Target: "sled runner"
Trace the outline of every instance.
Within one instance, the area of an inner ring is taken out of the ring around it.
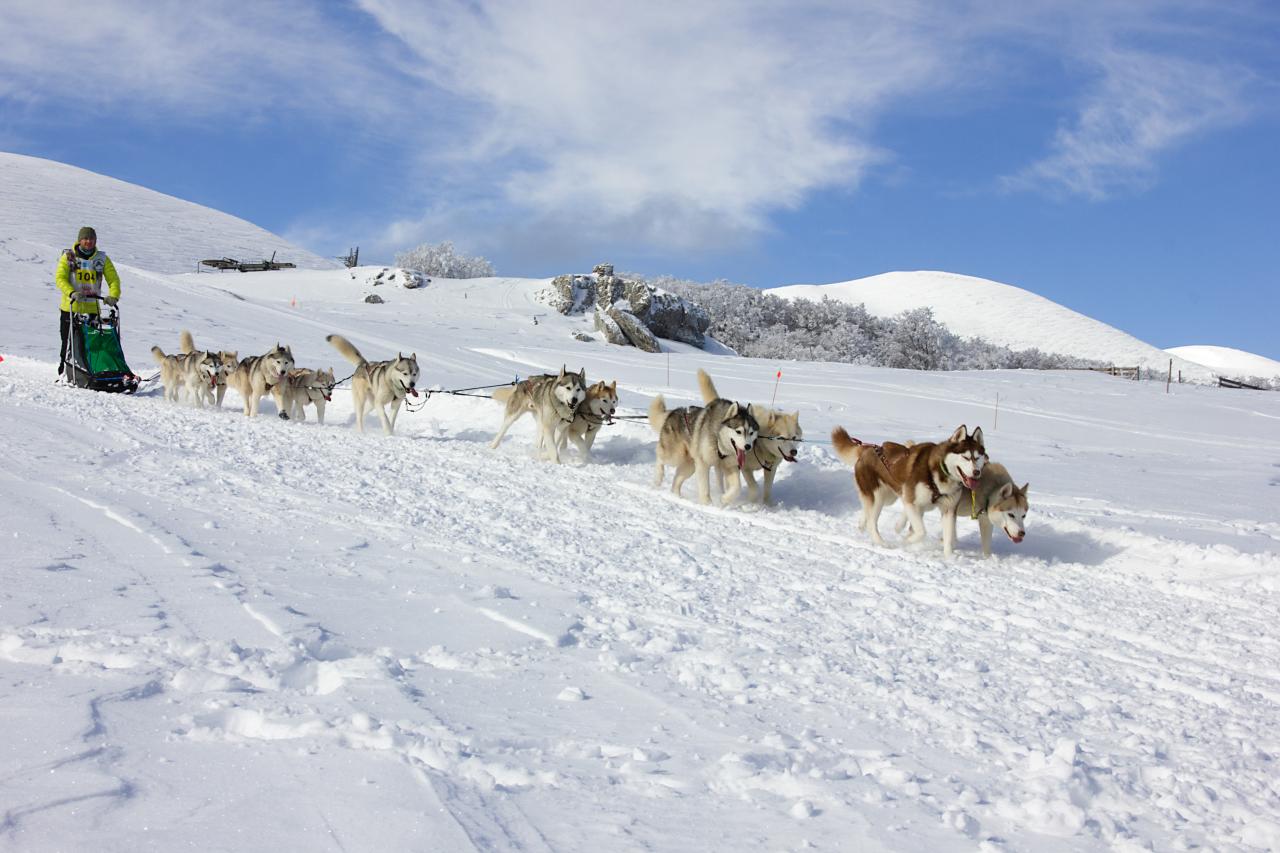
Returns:
[[[72,313],[65,358],[67,380],[74,386],[98,391],[132,393],[138,389],[140,378],[131,371],[126,362],[120,345],[118,308],[102,303],[98,314]]]

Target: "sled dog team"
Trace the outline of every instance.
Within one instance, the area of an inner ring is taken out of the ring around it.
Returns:
[[[897,530],[910,525],[909,543],[919,542],[926,536],[924,514],[936,508],[942,514],[944,555],[953,556],[957,515],[965,510],[979,523],[984,556],[991,556],[992,532],[999,527],[1015,544],[1024,539],[1029,483],[1018,487],[1002,465],[988,461],[980,427],[971,432],[963,425],[942,442],[865,444],[849,436],[841,426],[831,433],[836,456],[851,466],[863,511],[861,523],[876,545],[885,546],[877,524],[883,508],[901,499],[905,512]],[[711,504],[710,479],[714,471],[725,506],[736,499],[741,489],[739,474],[747,482],[748,500],[772,504],[772,486],[781,462],[795,462],[803,435],[798,412],[787,413],[757,404],[744,405],[721,397],[708,373],[698,370],[699,389],[705,405],[668,410],[661,394],[650,403],[647,422],[658,435],[654,487],[663,484],[667,467],[674,468],[672,491],[678,495],[688,478],[695,476],[699,502]],[[612,421],[618,402],[616,382],[587,385],[585,370],[573,374],[562,368],[559,373],[535,376],[498,391],[493,398],[505,404],[504,419],[490,447],[496,448],[515,421],[530,413],[537,424],[537,447],[540,455],[558,462],[568,441],[573,440],[585,460],[601,426]],[[762,470],[763,490],[758,487],[754,474]]]
[[[862,511],[861,524],[876,545],[886,546],[877,526],[882,509],[900,500],[905,510],[897,529],[910,525],[909,544],[926,538],[924,514],[936,508],[941,513],[944,555],[954,554],[957,517],[963,510],[979,522],[983,554],[990,557],[992,533],[998,527],[1016,544],[1024,539],[1029,484],[1017,486],[1003,465],[988,461],[980,426],[971,432],[963,424],[940,442],[864,444],[840,427],[833,429],[832,442],[837,457],[852,467]],[[747,482],[748,500],[772,504],[772,487],[781,462],[795,462],[803,435],[798,412],[787,413],[753,403],[747,405],[721,398],[707,372],[698,370],[699,389],[705,405],[667,409],[663,395],[655,396],[648,409],[648,423],[658,436],[654,487],[662,486],[667,467],[674,468],[672,490],[678,496],[689,477],[694,476],[700,504],[711,504],[711,476],[714,471],[724,505],[734,502],[741,490],[739,475]],[[256,416],[261,398],[271,393],[282,418],[305,421],[305,406],[312,405],[321,424],[335,385],[334,370],[296,369],[290,348],[279,344],[263,355],[238,359],[237,352],[197,350],[189,331],[180,334],[180,352],[171,356],[152,346],[167,399],[176,402],[185,387],[197,407],[212,403],[220,408],[228,384],[242,396],[245,416]],[[571,440],[586,461],[602,425],[612,424],[618,403],[617,382],[587,384],[585,369],[575,373],[562,368],[559,373],[534,376],[497,390],[492,398],[504,405],[504,419],[490,446],[496,449],[511,426],[527,413],[535,418],[538,455],[558,463]],[[392,434],[402,404],[407,396],[417,397],[418,364],[415,354],[369,363],[347,339],[335,334],[325,339],[353,364],[352,393],[357,428],[363,433],[366,413],[376,411],[386,434]],[[757,485],[754,473],[762,472],[763,490]]]
[[[180,353],[168,355],[157,345],[150,349],[159,367],[166,400],[177,402],[184,387],[197,407],[212,403],[220,408],[228,385],[242,397],[245,416],[256,416],[262,398],[271,393],[281,418],[305,421],[305,406],[314,406],[318,423],[323,424],[326,406],[337,383],[334,369],[325,370],[297,368],[290,347],[278,344],[265,354],[238,359],[237,351],[197,351],[190,331],[183,330],[180,335]],[[415,386],[419,375],[416,354],[378,362],[368,362],[348,340],[336,334],[325,339],[356,368],[351,380],[357,427],[363,433],[365,416],[370,409],[376,411],[387,435],[392,433],[402,402],[406,396],[418,396]]]

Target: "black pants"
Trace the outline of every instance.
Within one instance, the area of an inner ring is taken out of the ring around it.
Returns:
[[[61,346],[59,358],[58,374],[63,375],[65,366],[69,334],[70,334],[71,319],[70,312],[66,311],[60,311],[60,334]]]

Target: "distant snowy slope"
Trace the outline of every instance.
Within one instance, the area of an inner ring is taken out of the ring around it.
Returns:
[[[1017,350],[1032,348],[1125,366],[1137,365],[1158,370],[1167,369],[1169,354],[1124,332],[1023,289],[985,279],[944,272],[916,271],[887,273],[856,280],[825,285],[798,285],[775,288],[767,291],[780,297],[819,300],[824,296],[852,304],[864,303],[868,311],[877,316],[890,316],[919,307],[931,307],[935,318],[961,337],[978,337]],[[1181,370],[1186,378],[1211,379],[1211,374],[1203,366],[1174,356],[1174,371]]]
[[[26,241],[56,249],[72,245],[79,226],[90,225],[98,229],[100,246],[116,261],[160,273],[193,272],[198,259],[227,256],[251,260],[270,258],[275,251],[278,260],[294,262],[300,268],[319,269],[338,268],[337,262],[315,254],[253,224],[224,213],[76,167],[39,158],[0,152],[0,236],[20,235]]]
[[[1205,366],[1228,377],[1245,376],[1268,377],[1280,377],[1280,362],[1260,355],[1228,347],[1201,345],[1190,345],[1165,349],[1170,354]]]

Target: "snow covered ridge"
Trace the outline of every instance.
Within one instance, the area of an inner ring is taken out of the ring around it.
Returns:
[[[1178,357],[1196,362],[1212,369],[1225,377],[1245,381],[1252,378],[1267,380],[1274,384],[1280,377],[1280,362],[1266,357],[1232,348],[1224,347],[1199,345],[1167,348],[1167,352]]]
[[[80,226],[89,225],[96,228],[100,246],[118,264],[132,265],[154,273],[195,272],[199,259],[229,256],[250,261],[269,258],[291,262],[304,269],[338,269],[337,260],[323,258],[253,224],[209,208],[62,163],[22,155],[0,152],[0,237],[17,237],[49,249],[70,247]]]
[[[1137,366],[1159,372],[1168,371],[1170,354],[1119,330],[1021,288],[984,279],[944,272],[921,271],[917,272],[893,272],[845,282],[823,285],[797,285],[768,289],[769,293],[788,298],[820,299],[824,296],[851,304],[864,304],[873,315],[887,317],[920,307],[930,307],[935,318],[958,336],[979,338],[1015,350],[1035,349],[1120,366]],[[1212,369],[1174,355],[1174,377],[1180,370],[1186,380],[1209,382],[1215,378]]]

